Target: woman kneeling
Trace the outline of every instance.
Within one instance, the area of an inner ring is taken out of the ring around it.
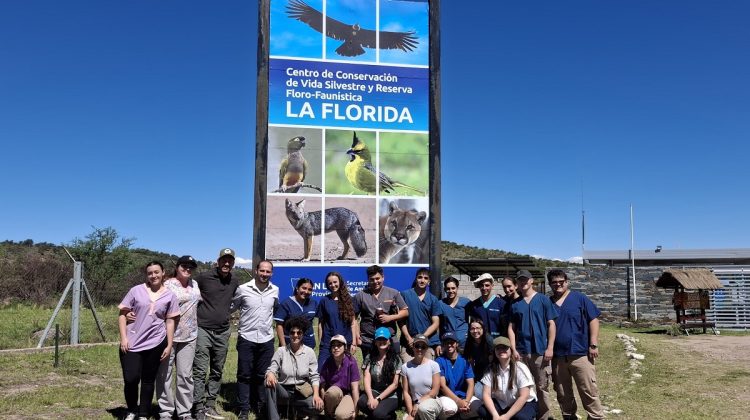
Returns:
[[[480,416],[485,419],[500,420],[531,420],[536,418],[537,410],[537,401],[534,381],[527,366],[520,362],[516,362],[510,351],[510,340],[506,337],[498,337],[493,340],[494,348],[494,356],[489,370],[484,376],[481,381],[483,385],[483,405],[478,411]]]
[[[337,420],[347,420],[354,419],[356,412],[355,403],[359,398],[359,385],[360,375],[356,360],[348,351],[346,339],[341,335],[334,335],[330,341],[330,349],[331,355],[324,363],[321,369],[321,385],[325,392],[323,397],[326,415]]]
[[[278,348],[273,356],[271,363],[266,372],[265,379],[268,416],[269,420],[279,420],[278,406],[286,406],[288,410],[292,408],[315,419],[322,412],[323,404],[319,391],[319,378],[317,360],[314,350],[302,343],[304,333],[308,328],[308,322],[303,316],[288,318],[283,325],[289,332],[289,340],[286,345]]]

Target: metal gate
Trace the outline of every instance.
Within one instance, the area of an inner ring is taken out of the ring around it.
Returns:
[[[750,266],[726,266],[724,267],[712,267],[714,273],[724,287],[710,292],[711,307],[707,312],[707,320],[714,322],[718,328],[743,329],[750,329]]]

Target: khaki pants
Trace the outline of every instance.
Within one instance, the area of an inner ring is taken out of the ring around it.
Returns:
[[[440,401],[436,398],[432,398],[424,401],[422,401],[418,404],[417,409],[416,420],[436,420],[442,412],[442,407]],[[408,420],[412,419],[408,414],[404,415],[404,420]]]
[[[323,396],[324,404],[324,409],[327,416],[332,417],[336,420],[346,420],[353,419],[355,414],[355,406],[351,394],[344,395],[342,390],[336,386],[332,386],[326,390]]]
[[[442,412],[439,417],[441,419],[447,419],[455,415],[458,411],[458,406],[455,401],[445,396],[438,397],[442,407]],[[470,400],[469,411],[460,413],[459,418],[466,419],[478,417],[477,409],[482,404],[480,400],[474,396],[471,396]]]
[[[589,419],[604,419],[604,412],[598,394],[598,387],[596,381],[596,368],[586,354],[580,356],[567,356],[553,358],[552,367],[552,375],[557,398],[563,417],[575,417],[577,407],[572,382],[574,381],[583,405]]]
[[[548,420],[550,413],[550,407],[549,384],[551,376],[551,363],[543,361],[543,355],[530,354],[532,355],[521,355],[522,362],[527,365],[534,379],[536,386],[538,405],[538,409],[537,420]]]

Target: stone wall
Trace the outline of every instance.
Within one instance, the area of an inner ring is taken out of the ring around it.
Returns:
[[[588,296],[602,312],[602,320],[620,320],[628,318],[628,298],[632,304],[632,286],[629,281],[630,273],[630,267],[581,266],[560,268],[568,273],[571,289],[580,291]],[[672,304],[672,290],[656,287],[656,281],[662,273],[663,268],[655,267],[636,267],[636,288],[639,320],[666,321],[674,322],[675,316]],[[466,275],[460,275],[459,294],[473,300],[479,296],[479,290],[475,288]],[[503,295],[500,279],[496,279],[494,292]],[[537,290],[546,294],[550,293],[546,285],[537,284]]]

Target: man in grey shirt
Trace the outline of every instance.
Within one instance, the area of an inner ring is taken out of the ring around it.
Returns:
[[[373,341],[375,330],[379,327],[384,326],[390,328],[392,345],[397,354],[399,353],[399,345],[395,338],[397,327],[397,321],[407,318],[409,313],[405,302],[399,291],[384,285],[385,278],[381,267],[376,264],[367,268],[368,286],[353,297],[352,301],[355,313],[359,314],[360,320],[360,335],[358,344],[361,348],[363,356],[369,354]]]

